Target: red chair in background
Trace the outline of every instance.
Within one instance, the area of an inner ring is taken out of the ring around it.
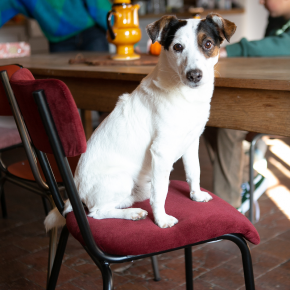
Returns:
[[[22,120],[16,121],[17,128],[0,128],[0,190],[2,215],[5,219],[7,217],[7,213],[4,190],[4,183],[8,181],[19,186],[24,188],[41,196],[46,216],[49,210],[55,207],[49,186],[47,185],[45,176],[42,170],[33,148],[30,143],[30,138],[28,133]],[[15,148],[20,146],[23,146],[26,152],[27,159],[13,163],[8,166],[5,165],[1,158],[1,153]],[[0,84],[0,116],[15,116],[11,109],[4,86],[4,84]],[[57,229],[53,229],[50,233],[48,268],[48,277],[49,277],[55,255],[57,242]],[[60,191],[64,192],[64,187],[62,184],[62,179],[57,167],[54,157],[50,154],[48,157],[57,182],[57,186]],[[9,65],[0,67],[0,71],[5,71],[8,79],[10,79],[16,71],[17,71],[23,68],[18,65]],[[70,165],[73,171],[75,170],[79,156],[70,159]],[[49,204],[49,209],[47,206],[47,200]]]
[[[11,126],[10,119],[8,126],[0,122],[0,199],[3,219],[7,217],[7,211],[5,198],[4,185],[7,180],[13,183],[23,187],[34,192],[34,188],[31,187],[30,181],[35,181],[27,159],[16,162],[12,164],[7,167],[1,158],[1,153],[3,153],[14,149],[23,146],[22,141],[15,123],[13,116],[4,88],[2,84],[0,84],[0,116],[5,118],[9,117],[13,118],[15,126]],[[20,65],[16,65],[12,65],[0,66],[0,71],[6,70],[9,78],[17,71],[22,68]],[[42,200],[44,208],[45,214],[47,214],[49,210],[47,206],[46,199],[43,195]],[[39,194],[39,191],[35,192]],[[29,181],[28,183],[24,181]]]
[[[7,180],[6,175],[7,177],[7,168],[1,158],[2,153],[13,149],[17,147],[21,146],[21,139],[18,132],[17,128],[12,126],[5,126],[0,121],[0,199],[3,219],[7,217],[6,201],[5,200],[4,185]],[[4,116],[6,117],[13,116],[3,86],[0,85],[0,117]],[[0,70],[6,70],[9,78],[13,75],[13,73],[22,68],[18,65],[10,65],[8,66],[0,66]]]
[[[174,181],[170,183],[166,204],[166,211],[178,218],[179,223],[172,228],[162,229],[154,224],[152,211],[148,200],[134,205],[148,211],[148,218],[138,221],[134,221],[119,219],[111,219],[97,220],[86,216],[85,209],[79,197],[68,162],[67,157],[83,153],[86,149],[86,141],[80,118],[72,96],[65,84],[57,80],[34,80],[32,75],[26,68],[13,75],[11,79],[12,90],[5,72],[1,72],[1,78],[5,85],[16,116],[19,121],[24,120],[56,205],[59,211],[63,212],[64,204],[57,188],[53,173],[46,157],[46,153],[53,153],[63,180],[66,191],[73,207],[73,211],[66,216],[66,225],[62,230],[54,263],[47,289],[55,289],[69,233],[73,235],[83,246],[101,271],[103,279],[103,289],[110,290],[114,288],[110,263],[118,263],[135,260],[182,248],[185,249],[186,283],[186,290],[193,290],[192,261],[191,246],[224,239],[233,241],[240,249],[242,255],[246,289],[251,290],[255,289],[251,257],[246,239],[255,244],[259,243],[259,236],[255,228],[247,218],[231,206],[213,194],[213,200],[207,203],[201,203],[189,201],[189,188],[186,182]]]

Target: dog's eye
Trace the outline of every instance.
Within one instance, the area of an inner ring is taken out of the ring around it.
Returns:
[[[173,48],[174,50],[178,52],[182,52],[184,48],[183,47],[181,44],[178,43],[174,45]]]
[[[204,44],[204,48],[207,50],[211,49],[213,45],[211,41],[207,40]]]

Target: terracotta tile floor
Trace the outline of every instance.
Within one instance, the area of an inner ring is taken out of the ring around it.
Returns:
[[[290,289],[290,249],[289,245],[290,237],[290,195],[289,189],[290,167],[290,139],[269,140],[268,161],[268,175],[270,182],[269,190],[259,200],[261,211],[261,219],[255,225],[261,235],[261,243],[257,246],[250,245],[251,249],[257,290]],[[0,218],[0,290],[20,289],[35,290],[45,289],[48,248],[48,238],[44,231],[43,225],[44,213],[40,197],[8,183],[5,185],[8,215],[7,219]],[[244,289],[241,257],[235,245],[227,241],[204,245],[193,248],[194,288],[200,290],[209,289],[222,290]],[[146,259],[130,263],[113,265],[115,289],[149,290],[162,289],[185,289],[185,277],[183,251],[175,252],[158,256],[160,273],[162,280],[158,282],[153,281],[153,277],[150,259]],[[102,289],[102,281],[100,272],[80,245],[71,238],[69,239],[58,283],[57,290],[81,290]],[[201,186],[211,190],[212,168],[204,144],[201,140],[200,156],[201,168]],[[184,179],[182,164],[178,161],[172,174],[172,179]],[[4,156],[7,162],[11,162],[24,154],[18,150]]]

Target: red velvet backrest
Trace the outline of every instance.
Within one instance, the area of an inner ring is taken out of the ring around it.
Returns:
[[[28,130],[33,143],[36,148],[46,153],[52,153],[48,138],[43,125],[35,102],[32,95],[33,92],[39,90],[44,90],[48,104],[66,156],[69,157],[77,156],[86,151],[86,140],[81,120],[74,100],[67,86],[61,80],[51,79],[35,80],[31,72],[27,69],[24,68],[14,73],[10,80],[11,86]]]
[[[2,82],[0,80],[0,116],[12,116],[13,114],[10,107]],[[0,71],[2,71],[6,70],[9,78],[10,79],[13,74],[20,69],[21,69],[21,66],[17,65],[8,65],[4,66],[0,66]]]

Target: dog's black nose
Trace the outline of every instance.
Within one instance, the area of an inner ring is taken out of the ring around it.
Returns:
[[[191,70],[187,72],[186,76],[189,81],[191,82],[198,83],[202,78],[202,71],[198,69],[194,69],[196,70]]]

